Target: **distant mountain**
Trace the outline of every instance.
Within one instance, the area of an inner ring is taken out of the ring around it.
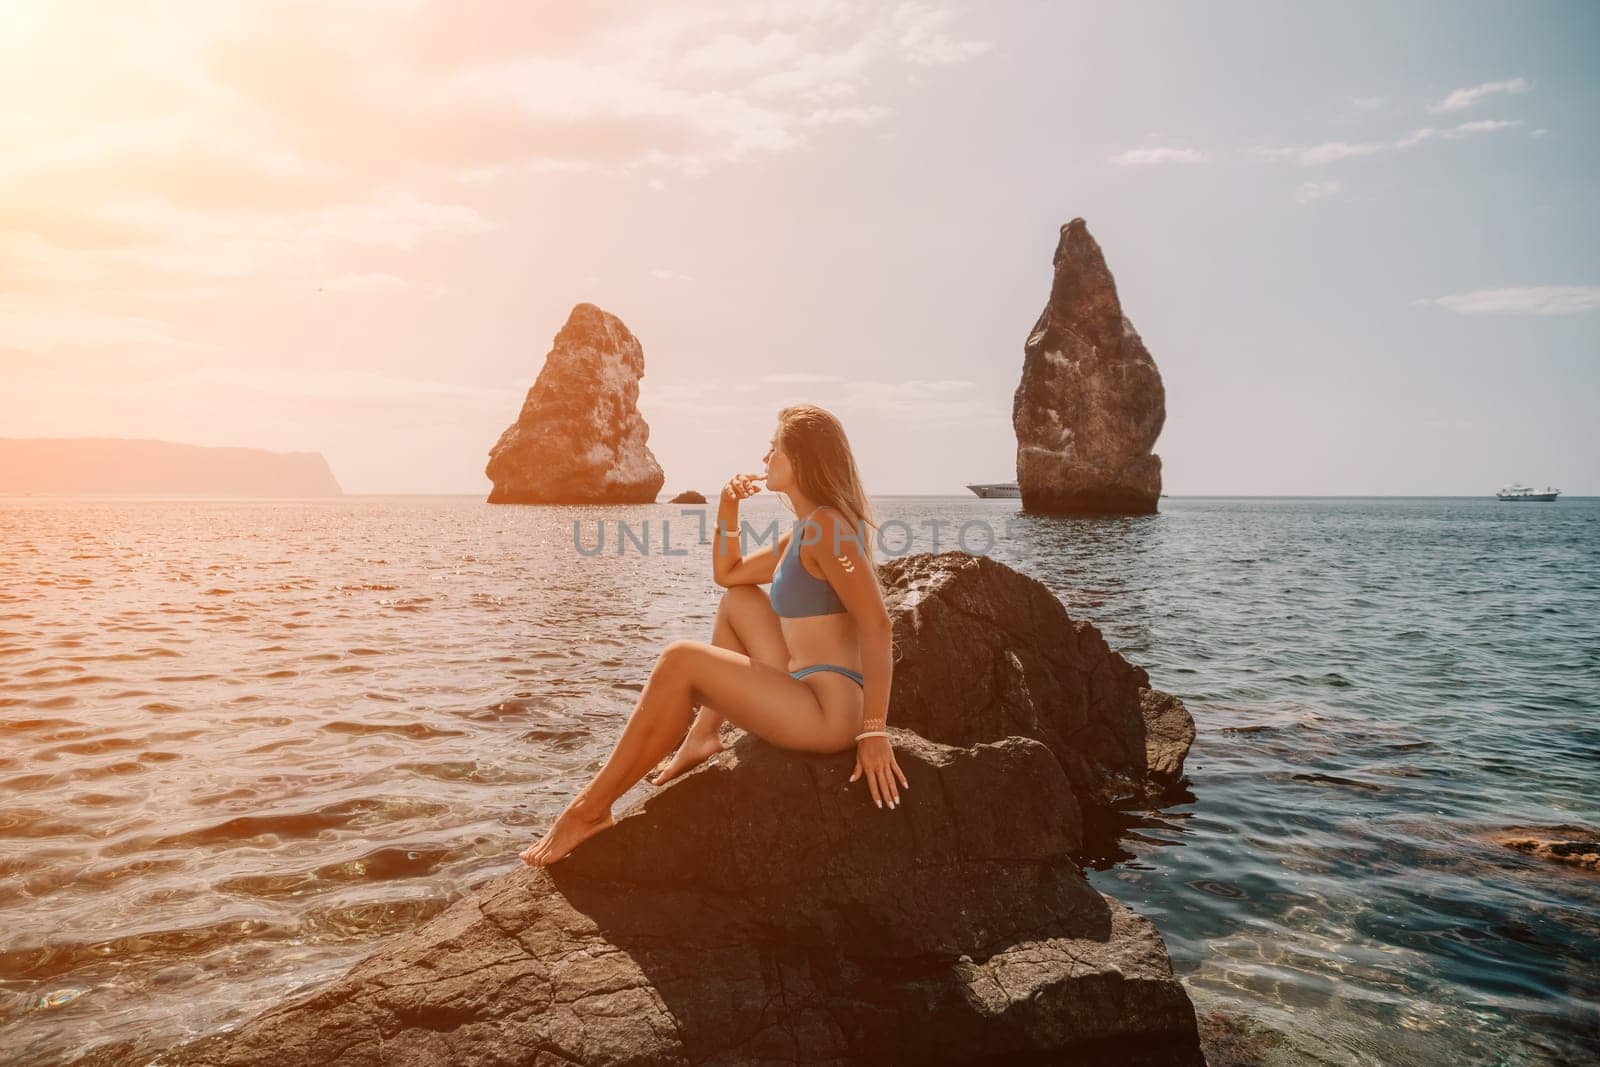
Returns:
[[[0,494],[154,494],[259,497],[342,496],[342,491],[322,454],[314,452],[283,453],[251,448],[204,447],[152,440],[103,438],[0,439]]]

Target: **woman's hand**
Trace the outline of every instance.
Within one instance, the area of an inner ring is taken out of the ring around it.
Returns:
[[[740,473],[734,475],[722,489],[721,495],[724,500],[739,501],[760,491],[762,487],[759,483],[765,476],[760,474]]]
[[[881,809],[886,799],[891,809],[897,807],[899,802],[899,786],[909,787],[909,783],[897,763],[889,737],[873,736],[861,739],[857,744],[857,761],[849,780],[853,781],[865,774],[873,800]]]

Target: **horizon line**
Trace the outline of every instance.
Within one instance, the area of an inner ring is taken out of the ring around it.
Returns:
[[[86,493],[34,491],[15,493],[0,489],[0,500],[49,499],[209,500],[214,501],[333,501],[350,498],[416,497],[439,498],[467,498],[488,501],[484,492],[409,491],[345,492],[335,495],[292,496],[161,493]],[[1493,492],[1479,494],[1415,493],[1188,493],[1162,494],[1161,499],[1449,499],[1472,500],[1497,499]],[[929,492],[885,492],[868,494],[869,498],[922,498],[1008,501],[1020,498],[981,498],[969,493]],[[626,503],[606,502],[512,505],[517,506],[638,506],[673,503],[669,499]],[[1600,494],[1570,493],[1562,492],[1559,497],[1567,499],[1598,499]],[[684,507],[709,506],[713,501],[708,498],[706,504],[679,504]],[[776,495],[761,493],[745,499],[759,499]]]

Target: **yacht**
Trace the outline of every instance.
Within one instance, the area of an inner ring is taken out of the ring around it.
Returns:
[[[970,484],[965,487],[981,498],[1008,498],[1021,499],[1020,487],[1016,482],[1010,483],[986,483]]]
[[[1548,502],[1556,500],[1560,490],[1547,486],[1542,489],[1535,489],[1530,486],[1518,484],[1506,485],[1496,492],[1497,498],[1503,501],[1525,501]]]

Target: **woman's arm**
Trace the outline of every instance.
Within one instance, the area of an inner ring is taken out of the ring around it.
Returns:
[[[758,491],[760,487],[755,482],[757,475],[737,474],[729,481],[720,494],[716,526],[711,532],[713,576],[718,585],[725,588],[743,584],[758,584],[770,581],[775,571],[778,554],[785,542],[780,539],[776,545],[759,548],[747,557],[741,554],[740,521],[738,511],[740,500]]]
[[[884,622],[861,627],[860,634],[864,689],[863,730],[881,730],[887,728],[887,713],[892,682],[892,661],[891,630],[886,618]]]

